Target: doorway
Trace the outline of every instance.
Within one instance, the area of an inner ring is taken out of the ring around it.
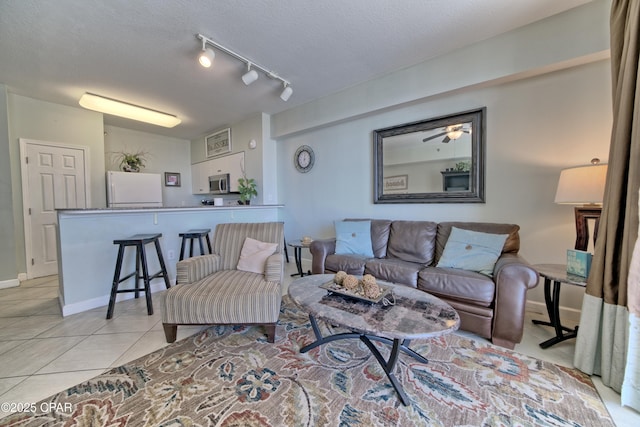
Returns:
[[[89,199],[88,176],[88,147],[25,139],[20,138],[20,145],[25,248],[28,279],[57,274],[58,270],[57,229],[57,209],[87,208]]]

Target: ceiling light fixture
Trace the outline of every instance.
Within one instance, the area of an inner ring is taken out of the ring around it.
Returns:
[[[79,104],[83,107],[95,111],[144,122],[164,127],[171,128],[181,123],[181,120],[176,116],[132,104],[90,93],[87,92],[80,97]]]
[[[259,78],[258,73],[254,70],[251,69],[251,63],[248,63],[248,71],[242,77],[244,84],[248,86],[249,85],[254,82]]]
[[[293,92],[289,81],[281,77],[274,72],[254,62],[230,49],[225,47],[205,36],[197,33],[196,38],[202,41],[202,51],[199,57],[200,63],[207,68],[211,66],[215,54],[213,50],[206,47],[209,45],[245,63],[246,63],[248,71],[242,75],[242,79],[245,85],[249,85],[258,79],[258,74],[256,70],[261,72],[270,78],[282,82],[284,89],[280,95],[280,97],[283,101],[287,101],[289,99]],[[208,66],[205,59],[204,64],[202,59],[206,52],[211,52]]]
[[[201,65],[206,68],[210,68],[212,64],[215,57],[215,52],[211,49],[206,47],[206,43],[203,39],[202,42],[202,50],[198,57],[198,60]]]
[[[280,96],[281,99],[286,102],[290,97],[291,96],[293,91],[291,87],[285,82],[284,84],[283,82],[284,88]]]

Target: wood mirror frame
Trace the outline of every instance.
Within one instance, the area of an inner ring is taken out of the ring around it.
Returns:
[[[374,203],[485,203],[485,107],[478,109],[377,130],[373,130],[374,160]]]

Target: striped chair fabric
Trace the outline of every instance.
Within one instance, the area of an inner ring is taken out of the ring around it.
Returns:
[[[277,322],[280,308],[281,296],[281,288],[278,282],[265,281],[263,276],[254,273],[235,270],[222,270],[193,284],[176,286],[176,291],[167,294],[165,301],[166,309],[163,316],[163,323],[216,324],[273,323]]]
[[[178,262],[177,267],[177,285],[167,291],[163,307],[163,320],[167,342],[175,341],[176,327],[181,324],[263,324],[268,326],[269,341],[273,343],[281,302],[284,263],[283,254],[283,224],[279,222],[272,223],[242,223],[220,224],[215,229],[213,244],[213,254],[194,257]],[[246,237],[266,242],[279,243],[276,252],[268,258],[265,267],[265,274],[240,271],[236,269],[242,247]]]

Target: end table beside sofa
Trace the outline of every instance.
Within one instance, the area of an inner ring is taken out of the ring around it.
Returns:
[[[351,254],[335,254],[336,239],[315,239],[310,246],[313,274],[335,273],[341,270],[354,275],[370,274],[382,280],[414,287],[434,295],[451,305],[459,314],[461,321],[460,328],[491,340],[495,344],[511,349],[523,339],[524,317],[527,290],[537,286],[539,275],[518,253],[520,246],[519,225],[509,224],[469,222],[393,221],[391,220],[371,220],[371,241],[374,257],[367,257]],[[487,233],[508,235],[501,253],[494,267],[492,277],[477,272],[453,268],[436,267],[453,228]]]

